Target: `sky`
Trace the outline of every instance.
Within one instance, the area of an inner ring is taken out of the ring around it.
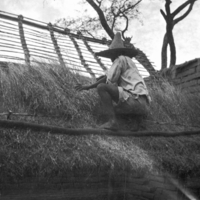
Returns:
[[[165,28],[166,24],[161,14],[160,13],[160,9],[164,9],[164,0],[143,0],[140,4],[140,9],[141,13],[140,17],[140,21],[134,20],[130,25],[128,36],[132,36],[132,43],[138,48],[142,50],[155,65],[156,69],[160,69],[161,57],[161,49],[162,45],[163,37],[165,33]],[[63,18],[72,18],[82,14],[84,9],[83,5],[78,4],[80,0],[0,0],[0,10],[3,11],[8,12],[48,23],[50,22],[54,23],[56,19]],[[200,57],[200,11],[200,0],[197,0],[192,11],[185,19],[180,22],[175,26],[173,31],[174,35],[177,53],[177,65],[193,59]],[[171,8],[172,12],[175,8],[187,0],[172,0]],[[91,14],[95,13],[91,8],[90,10]],[[88,8],[90,7],[88,4]]]

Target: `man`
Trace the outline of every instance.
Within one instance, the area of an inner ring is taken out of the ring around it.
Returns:
[[[114,129],[118,129],[118,125],[115,113],[128,114],[135,114],[142,115],[146,113],[150,101],[150,97],[144,81],[139,72],[136,66],[131,58],[137,55],[137,50],[134,48],[126,48],[121,38],[121,32],[117,32],[108,50],[102,51],[95,54],[98,56],[105,57],[111,59],[113,63],[109,70],[107,71],[106,75],[98,79],[96,83],[87,86],[83,86],[79,84],[75,87],[77,91],[88,90],[96,87],[106,113],[109,117],[109,121],[101,126],[99,128]]]

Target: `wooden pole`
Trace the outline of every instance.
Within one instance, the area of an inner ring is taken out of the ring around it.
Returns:
[[[75,37],[72,37],[69,33],[69,37],[73,43],[76,50],[81,61],[81,63],[89,74],[90,74],[92,78],[96,78],[94,73],[91,69],[86,62],[86,61],[83,56],[81,50],[81,49],[78,44],[74,38]],[[81,34],[80,37],[81,38],[82,38]]]
[[[62,56],[60,49],[60,48],[55,37],[53,27],[51,23],[48,24],[48,25],[51,38],[55,51],[58,57],[58,59],[60,63],[60,65],[66,67],[63,59]]]
[[[90,46],[84,37],[82,39],[85,45],[88,50],[94,57],[94,58],[96,61],[100,66],[103,70],[104,71],[108,70],[107,69],[103,63],[102,64],[101,59],[96,56],[95,53]]]
[[[200,134],[200,130],[191,131],[173,132],[166,132],[158,131],[160,132],[150,131],[137,131],[139,132],[131,131],[119,130],[115,131],[103,129],[87,128],[83,129],[79,128],[66,128],[48,125],[42,125],[33,123],[17,121],[7,120],[1,120],[0,118],[0,127],[2,128],[26,130],[31,130],[35,132],[45,132],[53,134],[59,134],[75,136],[91,135],[105,135],[123,137],[174,137],[187,136],[198,135]]]
[[[30,65],[30,55],[29,50],[27,46],[24,32],[23,27],[23,17],[24,16],[20,15],[18,17],[18,22],[19,32],[21,43],[24,53],[25,57],[25,61],[28,66]]]

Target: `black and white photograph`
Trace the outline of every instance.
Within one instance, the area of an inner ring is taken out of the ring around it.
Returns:
[[[200,0],[0,0],[0,200],[200,200]]]

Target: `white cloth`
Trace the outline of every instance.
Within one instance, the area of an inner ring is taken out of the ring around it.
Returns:
[[[118,86],[119,90],[119,99],[123,101],[126,101],[129,97],[130,93],[136,95],[136,99],[141,95],[146,95],[149,102],[151,101],[146,85],[135,64],[132,60],[132,59],[126,56],[119,56],[113,63],[109,70],[107,72],[107,83],[110,84],[114,84]]]

